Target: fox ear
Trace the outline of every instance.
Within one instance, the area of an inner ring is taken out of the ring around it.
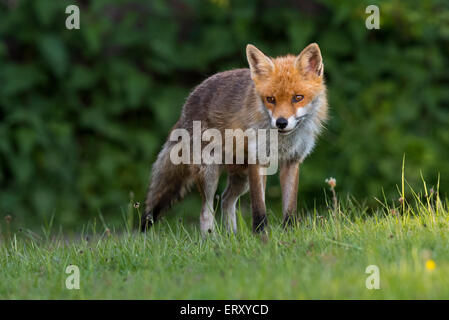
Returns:
[[[269,75],[274,69],[274,65],[271,59],[263,54],[261,51],[254,46],[249,43],[246,48],[247,59],[250,67],[251,73],[251,77],[254,79],[261,76]]]
[[[320,50],[319,46],[315,43],[312,43],[305,48],[299,55],[296,59],[296,66],[303,75],[307,77],[311,76],[314,77],[320,77],[323,75],[324,67]]]

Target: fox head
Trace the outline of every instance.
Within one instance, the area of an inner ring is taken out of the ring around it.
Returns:
[[[272,59],[264,54],[254,46],[250,44],[247,45],[246,52],[251,72],[251,76],[258,94],[261,98],[271,118],[271,124],[272,128],[277,128],[280,134],[288,134],[294,131],[301,123],[305,119],[313,114],[319,106],[317,99],[321,96],[325,89],[323,78],[324,67],[320,50],[318,44],[312,43],[305,48],[298,56],[289,55]]]

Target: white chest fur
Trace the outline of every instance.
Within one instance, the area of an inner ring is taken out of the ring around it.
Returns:
[[[310,154],[314,147],[316,138],[321,130],[321,126],[320,122],[317,118],[318,110],[323,104],[323,95],[319,95],[311,102],[301,110],[302,119],[295,130],[291,134],[285,135],[279,135],[278,145],[279,157],[280,161],[299,161],[301,162]]]
[[[302,162],[311,152],[315,144],[316,134],[316,130],[314,122],[310,120],[306,120],[305,123],[301,124],[294,132],[289,135],[284,136],[279,134],[278,146],[279,156],[280,161],[298,161]]]

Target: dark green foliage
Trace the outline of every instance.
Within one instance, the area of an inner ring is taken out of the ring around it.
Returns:
[[[407,178],[413,185],[419,182],[421,169],[429,184],[436,184],[437,176],[441,173],[441,191],[449,187],[449,10],[447,1],[229,1],[225,0],[195,1],[129,1],[1,0],[0,9],[0,216],[11,214],[22,219],[41,220],[54,212],[62,223],[69,224],[96,214],[100,209],[105,216],[118,216],[134,191],[136,200],[143,200],[148,182],[150,166],[177,117],[190,90],[208,76],[218,71],[246,66],[245,45],[251,42],[272,56],[298,52],[310,42],[318,42],[323,53],[331,113],[327,129],[313,154],[302,167],[299,205],[312,204],[315,197],[321,204],[325,177],[336,176],[340,194],[347,192],[362,198],[380,197],[383,186],[388,197],[397,198],[395,188],[400,179],[402,159],[405,153]],[[81,7],[81,30],[65,29],[65,6],[76,3]],[[380,6],[381,30],[365,29],[366,6],[374,2]],[[279,202],[277,179],[270,179],[269,194],[271,203]]]

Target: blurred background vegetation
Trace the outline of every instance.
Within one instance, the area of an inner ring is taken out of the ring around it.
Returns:
[[[216,0],[122,1],[100,0],[69,1],[63,0],[0,0],[0,216],[10,215],[24,225],[40,225],[52,215],[64,226],[74,226],[100,214],[109,219],[121,219],[130,201],[144,201],[151,165],[179,114],[186,97],[195,85],[216,72],[246,66],[245,45],[252,42],[270,56],[298,53],[310,42],[318,42],[323,53],[331,113],[330,121],[314,152],[301,167],[299,207],[324,206],[325,177],[337,178],[337,191],[342,196],[349,194],[374,204],[373,196],[382,197],[383,188],[388,199],[398,199],[396,185],[400,182],[402,159],[406,154],[406,176],[413,186],[420,184],[420,170],[431,187],[441,174],[440,190],[443,194],[449,186],[449,2],[444,0],[420,1],[402,1]],[[267,193],[268,208],[278,213],[280,202],[280,189],[276,177],[270,177]],[[81,30],[67,30],[65,7],[77,3],[81,12]],[[376,3],[380,9],[380,30],[367,30],[365,7]],[[195,193],[174,210],[181,210],[197,222],[199,209],[199,198]]]

